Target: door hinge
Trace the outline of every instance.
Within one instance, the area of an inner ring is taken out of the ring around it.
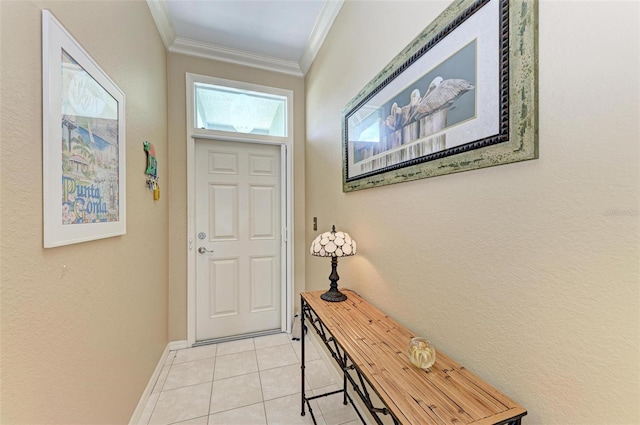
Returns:
[[[283,228],[283,232],[282,230],[283,236],[283,240],[284,242],[288,242],[288,228]]]

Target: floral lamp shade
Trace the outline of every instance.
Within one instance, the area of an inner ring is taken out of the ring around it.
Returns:
[[[331,231],[322,233],[315,238],[310,247],[310,252],[313,256],[326,257],[339,257],[355,255],[357,246],[356,241],[351,238],[350,235],[344,232],[335,230],[335,226],[333,226]]]
[[[340,231],[336,231],[335,226],[332,226],[332,230],[318,235],[311,244],[310,252],[313,256],[324,257],[331,257],[332,270],[329,279],[331,283],[330,288],[327,292],[321,295],[322,300],[333,302],[338,302],[346,300],[347,296],[339,291],[337,283],[339,279],[337,271],[337,261],[338,257],[352,256],[356,254],[356,242],[347,233]]]

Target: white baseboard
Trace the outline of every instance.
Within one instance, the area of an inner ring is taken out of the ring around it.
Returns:
[[[169,352],[188,347],[186,339],[181,341],[172,341],[167,344],[149,381],[129,421],[129,425],[137,425],[148,400],[163,368],[166,362]]]
[[[173,351],[188,348],[188,344],[187,340],[180,340],[176,341],[171,341],[168,345],[170,351]]]

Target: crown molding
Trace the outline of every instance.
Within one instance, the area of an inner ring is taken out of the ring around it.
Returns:
[[[306,45],[302,56],[299,62],[261,55],[189,39],[177,36],[170,16],[168,12],[165,0],[146,0],[152,16],[166,49],[171,52],[231,63],[298,76],[303,76],[307,72],[314,60],[339,12],[344,4],[344,0],[327,0],[323,8]]]
[[[168,50],[172,45],[176,38],[176,33],[167,9],[165,0],[147,0],[147,4],[165,46]]]
[[[306,45],[302,56],[300,60],[300,68],[305,75],[311,66],[336,18],[340,11],[344,3],[344,0],[327,0],[323,8]]]
[[[170,52],[177,53],[236,64],[298,76],[304,76],[297,62],[260,55],[239,50],[179,37],[177,37],[169,49]]]

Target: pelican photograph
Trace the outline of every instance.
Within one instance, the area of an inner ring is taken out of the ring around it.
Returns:
[[[474,40],[455,54],[426,74],[412,83],[380,107],[374,109],[359,122],[353,117],[349,122],[349,142],[353,143],[354,162],[358,163],[386,152],[398,152],[399,162],[405,157],[402,153],[411,150],[417,154],[434,152],[445,147],[433,142],[431,136],[455,125],[474,118],[476,113],[476,98],[475,94],[476,76],[476,41]],[[374,170],[375,159],[362,164],[366,171]],[[416,145],[413,149],[403,149],[408,145],[413,145],[420,140],[426,143]]]
[[[503,0],[488,0],[462,12],[460,16],[428,28],[402,51],[349,102],[342,112],[344,179],[344,186],[350,190],[414,178],[415,170],[430,170],[428,174],[445,172],[431,169],[440,166],[428,164],[447,158],[456,163],[455,157],[465,152],[477,151],[483,147],[500,144],[509,140],[508,104],[511,98],[509,91],[509,24],[505,21],[507,2]]]
[[[447,145],[445,130],[475,118],[477,101],[476,91],[477,79],[477,40],[473,40],[441,63],[394,95],[379,106],[375,105],[376,100],[369,101],[367,109],[362,108],[359,114],[352,115],[348,121],[348,137],[354,163],[362,173],[368,173],[450,148],[452,144]]]

